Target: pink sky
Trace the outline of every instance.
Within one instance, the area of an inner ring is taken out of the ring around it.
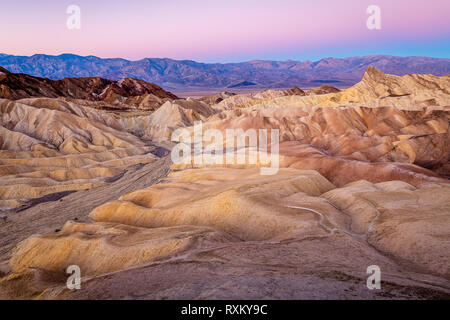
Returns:
[[[68,53],[106,57],[121,57],[133,60],[149,57],[168,57],[178,59],[190,59],[209,62],[239,61],[255,59],[296,60],[375,54],[412,55],[423,55],[439,57],[450,57],[450,1],[446,0],[338,0],[317,0],[313,1],[287,0],[270,1],[266,0],[164,0],[91,1],[85,0],[61,1],[44,0],[40,1],[16,0],[2,5],[2,17],[0,21],[1,39],[0,52],[24,55],[39,53],[53,54]],[[373,3],[381,8],[382,30],[370,31],[366,28],[366,8]],[[81,7],[81,30],[68,30],[66,26],[66,9],[71,3]]]

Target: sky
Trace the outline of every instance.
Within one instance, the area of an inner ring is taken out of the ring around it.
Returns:
[[[234,62],[254,60],[317,60],[328,57],[342,57],[384,54],[403,56],[424,56],[450,58],[450,0],[225,0],[94,0],[17,0],[11,1],[1,0],[0,39],[0,53],[20,55],[73,53],[85,56],[93,55],[105,58],[119,57],[131,60],[153,57],[194,60],[204,62]],[[366,11],[371,4],[380,7],[381,30],[368,30],[366,23],[370,15]],[[77,5],[80,9],[80,29],[68,29],[68,5]]]

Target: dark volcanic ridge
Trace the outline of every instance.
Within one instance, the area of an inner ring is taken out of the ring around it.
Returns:
[[[0,66],[0,97],[13,100],[34,97],[45,97],[52,98],[63,97],[77,99],[84,99],[94,101],[107,101],[119,97],[131,97],[151,94],[160,98],[175,99],[178,97],[173,94],[152,83],[141,80],[130,78],[125,78],[115,81],[98,77],[72,78],[65,78],[61,80],[53,80],[46,78],[36,77],[25,74],[16,73],[12,73]]]

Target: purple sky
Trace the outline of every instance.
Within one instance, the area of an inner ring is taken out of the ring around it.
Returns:
[[[189,59],[207,62],[224,62],[260,59],[283,60],[315,60],[326,57],[342,57],[374,54],[419,55],[450,58],[450,0],[316,0],[312,1],[294,0],[163,0],[128,0],[124,1],[82,0],[63,1],[39,0],[15,0],[1,3],[2,15],[0,22],[0,52],[11,54],[30,55],[37,53],[55,54],[68,53],[106,57],[119,57],[135,60],[147,57],[166,57],[178,59]],[[382,30],[369,31],[366,26],[366,8],[373,3],[381,8]],[[66,23],[68,16],[65,9],[72,4],[81,7],[81,30],[68,30]]]

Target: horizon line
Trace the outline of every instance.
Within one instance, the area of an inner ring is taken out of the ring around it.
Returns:
[[[71,53],[52,54],[40,53],[36,53],[32,55],[21,55],[11,54],[0,52],[0,56],[6,56],[23,57],[30,58],[34,56],[38,56],[59,57],[66,55],[67,56],[75,56],[83,58],[94,58],[106,60],[124,60],[130,62],[137,62],[148,59],[170,60],[175,61],[189,61],[204,64],[235,64],[255,62],[313,62],[317,62],[328,59],[336,59],[341,60],[355,58],[379,57],[383,56],[385,57],[408,58],[424,58],[441,59],[445,59],[450,60],[450,58],[444,57],[439,57],[416,55],[405,56],[401,55],[377,54],[364,55],[360,56],[334,57],[332,56],[321,58],[317,60],[312,60],[308,59],[304,60],[293,60],[295,59],[277,60],[255,59],[236,62],[204,62],[196,60],[188,59],[176,59],[168,57],[145,57],[137,60],[133,60],[120,57],[102,57],[94,55],[83,55]]]

